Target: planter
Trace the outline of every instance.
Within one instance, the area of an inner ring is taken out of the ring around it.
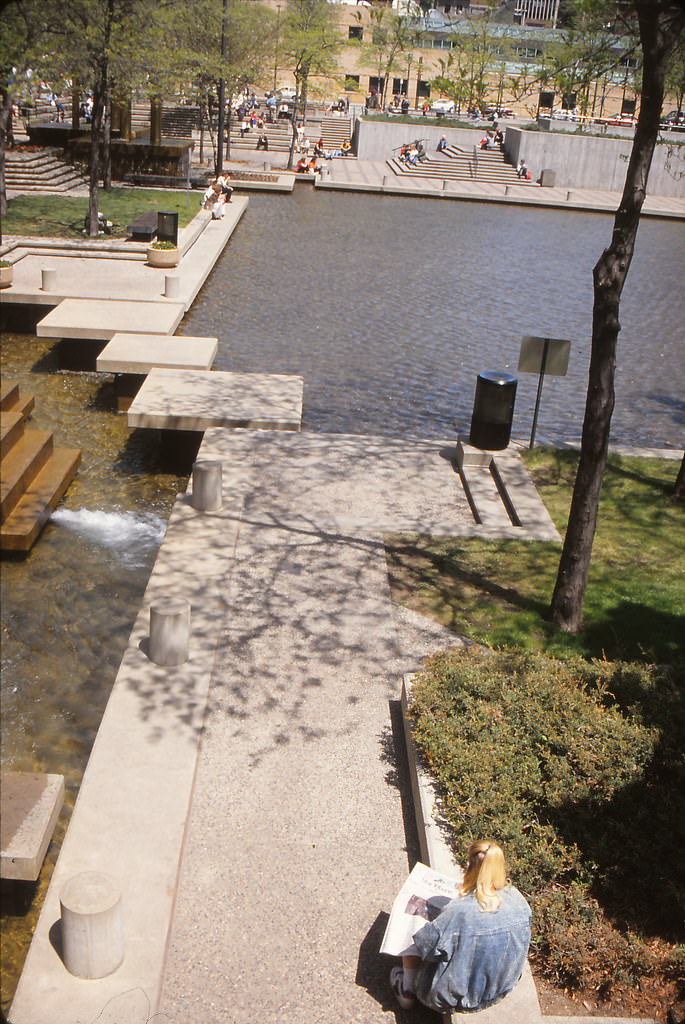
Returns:
[[[178,248],[168,249],[161,249],[149,247],[147,251],[147,261],[150,266],[161,268],[169,268],[177,266],[179,261],[180,256]]]
[[[13,281],[13,266],[13,265],[0,267],[0,288],[9,287]]]

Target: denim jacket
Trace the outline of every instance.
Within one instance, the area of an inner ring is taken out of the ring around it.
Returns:
[[[414,941],[424,962],[420,967],[417,978],[417,995],[424,1004],[437,1011],[453,1010],[474,1011],[483,1009],[497,1002],[512,990],[520,977],[526,960],[530,939],[531,910],[523,897],[513,886],[499,892],[501,899],[500,907],[492,913],[481,910],[474,893],[452,900],[432,923],[428,923],[415,934]]]

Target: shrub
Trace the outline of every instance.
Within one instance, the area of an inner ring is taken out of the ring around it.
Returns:
[[[168,241],[156,241],[151,244],[151,248],[161,250],[172,250],[177,249],[177,245],[172,242]]]
[[[473,648],[444,652],[430,658],[412,685],[411,711],[416,742],[438,784],[443,815],[454,837],[458,860],[472,839],[492,836],[503,844],[514,870],[515,881],[530,900],[535,918],[533,952],[541,972],[569,986],[599,988],[606,994],[617,981],[631,982],[667,967],[675,955],[667,943],[683,938],[685,891],[680,855],[685,839],[685,770],[681,759],[685,733],[681,678],[676,670],[578,659],[561,661],[535,653],[511,649],[496,652]],[[643,937],[651,933],[657,937],[656,947]]]

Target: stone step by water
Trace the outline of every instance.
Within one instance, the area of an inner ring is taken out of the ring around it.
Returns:
[[[0,416],[1,481],[0,492],[0,550],[27,552],[32,547],[52,512],[65,493],[80,464],[81,454],[79,450],[55,448],[51,432],[26,429],[26,420],[33,406],[33,399],[22,398],[16,385],[3,383],[2,408]]]

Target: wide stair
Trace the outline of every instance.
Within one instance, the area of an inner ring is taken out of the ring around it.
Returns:
[[[80,450],[55,448],[52,435],[49,431],[26,430],[26,421],[34,406],[33,397],[21,397],[18,385],[3,380],[0,384],[0,551],[28,552],[32,546],[75,475],[81,460]]]
[[[473,181],[509,185],[529,186],[534,183],[518,177],[515,168],[507,162],[504,153],[477,149],[471,150],[463,150],[449,145],[442,155],[428,154],[428,159],[415,165],[407,165],[396,157],[390,159],[386,162],[395,174],[403,176],[432,178],[457,181]]]
[[[316,117],[314,110],[305,125],[305,133],[310,143],[310,154],[313,154],[313,147],[321,137],[324,150],[338,150],[344,141],[350,142],[352,127],[350,118],[336,118]],[[270,124],[266,122],[263,130],[267,136],[270,148],[264,157],[268,160],[268,152],[289,152],[292,138],[291,119],[281,118]],[[255,150],[262,129],[256,127],[247,132],[243,138],[240,134],[239,123],[232,122],[230,137],[231,152],[245,150]]]
[[[61,149],[53,148],[20,147],[5,153],[5,181],[7,191],[26,192],[40,192],[63,193],[78,188],[88,188],[88,181],[79,174],[77,170],[63,160]]]

